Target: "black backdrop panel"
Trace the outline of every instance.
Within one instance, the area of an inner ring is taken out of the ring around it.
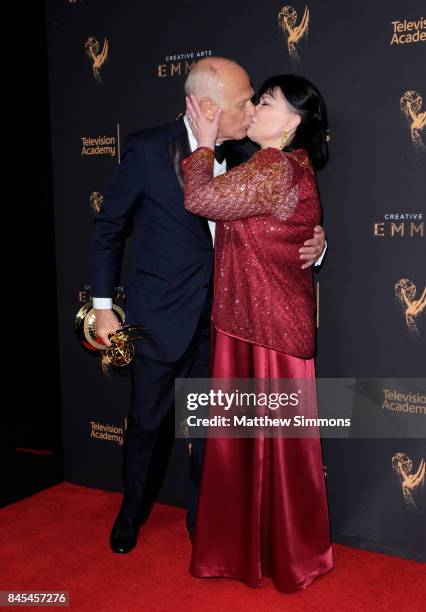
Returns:
[[[207,54],[230,56],[246,67],[256,88],[270,74],[285,72],[301,73],[318,85],[328,104],[331,133],[331,163],[318,176],[329,248],[324,267],[315,277],[319,293],[319,314],[317,374],[324,377],[421,377],[425,375],[425,314],[420,305],[413,319],[405,317],[409,308],[414,312],[425,285],[424,229],[425,205],[425,130],[419,127],[426,104],[425,60],[426,28],[422,2],[389,0],[372,3],[327,1],[295,2],[285,10],[290,28],[301,24],[306,9],[308,29],[292,49],[288,44],[289,29],[279,25],[278,15],[286,5],[280,2],[218,1],[211,6],[193,1],[146,3],[87,0],[48,0],[47,5],[61,373],[66,478],[73,482],[115,491],[121,488],[122,438],[129,406],[129,377],[115,375],[102,377],[98,358],[82,350],[74,335],[73,324],[80,293],[88,283],[90,237],[95,210],[90,204],[102,197],[114,165],[119,162],[119,148],[126,133],[171,121],[184,109],[183,83],[193,61]],[[351,440],[326,440],[324,446],[333,535],[334,540],[419,559],[426,555],[420,520],[425,504],[424,482],[407,496],[401,478],[401,465],[407,476],[418,469],[426,455],[425,440]],[[185,503],[187,452],[183,440],[177,442],[160,499],[178,505]],[[131,247],[131,236],[124,251],[122,282],[126,280]]]

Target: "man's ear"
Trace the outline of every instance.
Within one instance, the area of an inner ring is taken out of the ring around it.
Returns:
[[[204,97],[199,101],[199,105],[201,110],[206,117],[210,120],[214,120],[213,119],[218,108],[216,104],[214,104],[210,98],[206,97]]]

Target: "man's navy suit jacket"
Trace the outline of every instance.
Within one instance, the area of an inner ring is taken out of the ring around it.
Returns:
[[[145,325],[150,340],[135,342],[135,350],[143,355],[166,362],[176,361],[187,348],[193,336],[206,299],[212,277],[214,258],[212,239],[207,220],[186,211],[184,205],[181,160],[190,154],[189,139],[182,118],[172,124],[148,129],[129,135],[125,140],[120,164],[116,168],[104,198],[103,205],[95,220],[91,249],[91,287],[93,297],[113,297],[113,288],[119,284],[123,240],[130,222],[133,222],[133,247],[131,277],[125,288],[126,302],[126,322]],[[242,152],[227,142],[227,169],[242,161]]]

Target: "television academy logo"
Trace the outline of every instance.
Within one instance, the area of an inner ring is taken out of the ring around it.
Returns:
[[[402,492],[405,502],[411,507],[416,508],[416,504],[414,498],[415,494],[419,492],[420,488],[424,487],[426,468],[425,460],[422,458],[417,470],[413,472],[413,463],[410,457],[406,453],[398,452],[392,457],[392,467],[396,476],[399,480],[402,488]]]
[[[102,136],[93,137],[81,136],[81,156],[108,156],[115,157],[119,151],[117,144],[120,141],[114,136],[107,136]]]
[[[403,21],[399,20],[392,21],[393,30],[390,45],[406,45],[426,41],[426,19],[422,17],[414,21],[404,19]]]
[[[93,75],[96,81],[100,84],[102,84],[102,79],[100,71],[102,67],[108,59],[109,47],[108,39],[105,36],[102,49],[100,52],[100,44],[95,37],[90,37],[85,44],[86,53],[91,61],[92,65],[92,69]]]
[[[404,93],[400,100],[400,108],[402,113],[409,125],[413,146],[419,150],[425,148],[422,140],[422,132],[426,125],[426,111],[422,111],[422,105],[423,101],[421,95],[417,92],[413,90]]]
[[[125,418],[124,427],[117,426],[96,421],[93,420],[89,421],[90,427],[90,437],[99,440],[105,441],[112,442],[120,446],[124,445],[124,439],[127,428],[127,418]]]
[[[426,313],[426,287],[424,288],[420,297],[416,300],[417,289],[414,283],[409,279],[399,279],[395,285],[395,296],[400,305],[405,316],[406,323],[408,332],[412,335],[417,336],[419,335],[418,325],[419,319]]]
[[[310,12],[307,6],[305,8],[300,24],[296,25],[298,16],[296,10],[291,6],[288,5],[281,8],[278,14],[278,23],[287,40],[288,51],[291,59],[295,61],[300,60],[296,46],[304,36],[308,35],[308,31],[310,19]]]

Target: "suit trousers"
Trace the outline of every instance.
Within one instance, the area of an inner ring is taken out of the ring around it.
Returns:
[[[124,495],[119,515],[120,521],[125,524],[141,524],[145,522],[159,493],[167,468],[175,437],[175,411],[174,382],[176,378],[208,378],[210,349],[210,321],[212,298],[212,283],[210,283],[203,309],[194,334],[184,354],[175,362],[167,363],[136,354],[132,363],[132,383],[131,406],[125,440],[123,469]],[[193,438],[191,442],[191,451],[189,480],[188,507],[186,522],[190,535],[194,533],[196,511],[204,448],[204,440]]]

